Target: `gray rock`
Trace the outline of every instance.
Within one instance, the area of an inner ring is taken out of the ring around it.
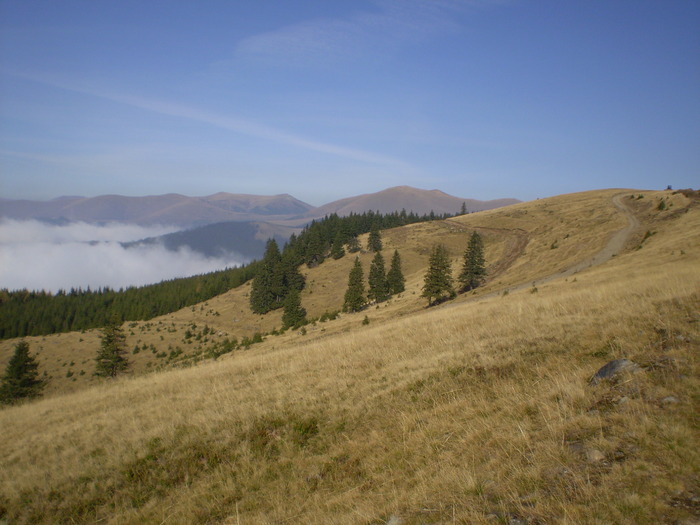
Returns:
[[[605,459],[605,455],[601,451],[597,449],[587,449],[586,452],[586,458],[589,463],[600,463]]]
[[[624,372],[635,372],[641,369],[638,365],[629,359],[618,359],[609,362],[598,370],[588,383],[595,386],[601,381],[605,379],[609,379]]]
[[[680,403],[680,401],[677,397],[673,396],[667,396],[661,400],[661,404],[664,406],[671,406]]]

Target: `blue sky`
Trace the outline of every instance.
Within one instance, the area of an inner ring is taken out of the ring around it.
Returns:
[[[479,200],[513,196],[524,200],[609,186],[648,189],[700,187],[700,2],[689,0],[548,0],[204,1],[0,1],[0,197],[46,199],[64,195],[143,195],[169,193],[204,195],[220,192],[267,194],[289,193],[316,206],[340,198],[404,184]]]

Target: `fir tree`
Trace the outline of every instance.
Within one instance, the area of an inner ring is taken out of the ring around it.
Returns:
[[[343,310],[349,312],[356,312],[361,310],[364,306],[366,302],[364,284],[363,272],[359,257],[357,257],[353,267],[350,272],[348,282],[348,287],[345,294]]]
[[[331,257],[336,260],[341,258],[345,255],[344,242],[344,238],[342,232],[338,231],[334,240],[333,244],[331,248]]]
[[[401,265],[401,259],[398,251],[396,249],[392,257],[390,268],[387,274],[387,282],[390,294],[393,295],[401,293],[405,290],[405,279],[402,272]]]
[[[96,366],[95,375],[103,377],[114,377],[119,373],[127,369],[129,364],[126,358],[125,336],[122,330],[120,322],[114,317],[102,330],[101,340],[101,344],[96,357]]]
[[[455,296],[455,292],[453,287],[452,270],[447,251],[444,245],[436,245],[433,249],[429,261],[429,267],[424,279],[424,284],[422,296],[428,299],[429,306],[439,303],[447,296],[451,298]]]
[[[466,202],[462,202],[462,203],[460,211],[460,215],[464,215],[468,214],[467,208],[466,206]]]
[[[377,302],[382,302],[389,298],[389,293],[384,260],[381,252],[377,252],[371,263],[368,278],[368,283],[369,287],[368,292],[368,298]]]
[[[361,248],[357,235],[352,235],[347,242],[348,250],[351,253],[356,253],[360,251]]]
[[[467,249],[465,250],[464,257],[463,267],[458,279],[462,287],[462,291],[468,291],[477,287],[482,283],[486,273],[483,242],[481,237],[475,230],[470,238]]]
[[[301,305],[301,300],[299,291],[295,289],[291,289],[286,296],[284,303],[284,311],[282,317],[283,328],[296,328],[306,323],[306,310]]]
[[[280,262],[283,279],[284,292],[285,296],[293,289],[300,291],[304,289],[305,285],[305,279],[298,268],[301,263],[293,252],[289,253],[285,250],[282,255],[281,262]]]
[[[29,355],[29,344],[24,341],[20,341],[15,346],[15,351],[7,366],[5,373],[0,384],[0,402],[10,404],[19,400],[38,396],[46,383],[38,377],[38,364],[33,357]]]
[[[321,264],[325,260],[326,246],[327,246],[324,242],[319,231],[319,228],[313,228],[309,231],[308,238],[308,242],[306,247],[305,260],[306,263],[309,268],[315,267]]]
[[[383,247],[378,225],[376,223],[373,224],[369,234],[368,241],[368,250],[373,252],[377,252],[381,251]]]
[[[263,314],[280,307],[284,293],[284,277],[280,263],[282,259],[277,243],[274,239],[268,239],[264,256],[260,268],[251,285],[251,290],[249,298],[251,309],[254,313]]]

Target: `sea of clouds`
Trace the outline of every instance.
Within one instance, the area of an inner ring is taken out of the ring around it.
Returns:
[[[170,251],[160,244],[138,245],[128,248],[123,247],[120,243],[158,236],[177,231],[178,227],[158,226],[147,227],[116,223],[97,225],[79,222],[57,225],[33,220],[25,221],[1,219],[0,224],[0,288],[12,290],[24,289],[56,292],[60,289],[110,287],[116,289],[155,283],[164,280],[209,272],[239,265],[245,262],[235,254],[219,258],[210,258],[188,249]]]

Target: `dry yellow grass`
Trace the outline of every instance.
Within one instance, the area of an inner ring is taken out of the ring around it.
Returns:
[[[699,517],[696,496],[700,495],[697,427],[700,278],[700,208],[679,195],[663,213],[647,203],[664,195],[645,192],[645,201],[628,199],[643,224],[625,251],[604,263],[532,288],[530,281],[542,279],[597,253],[627,221],[611,204],[612,191],[561,197],[390,232],[385,237],[386,250],[401,249],[410,288],[386,306],[317,325],[304,336],[292,332],[197,367],[125,378],[0,411],[0,516],[14,522],[207,523],[385,523],[392,518],[407,523],[488,523],[515,519],[537,523],[679,523]],[[510,254],[518,234],[495,229],[521,229],[530,239],[525,251],[480,292],[427,311],[418,297],[427,251],[434,240],[446,243],[457,258],[465,243],[461,227],[486,231],[489,262]],[[255,330],[280,324],[275,318],[253,318],[240,311],[245,289],[211,300],[206,308],[175,313],[169,322],[184,326],[195,316],[222,331],[230,328],[234,316]],[[350,262],[340,259],[310,271],[305,306],[314,313],[340,306]],[[626,356],[643,366],[642,372],[591,388],[587,380],[605,361]],[[564,252],[566,232],[577,247]],[[489,293],[511,287],[509,295]],[[360,325],[365,314],[372,320],[369,326]],[[657,232],[642,242],[646,229]],[[210,308],[222,315],[205,315]]]

